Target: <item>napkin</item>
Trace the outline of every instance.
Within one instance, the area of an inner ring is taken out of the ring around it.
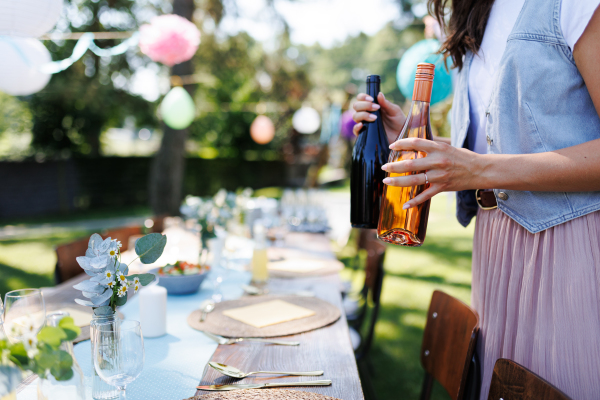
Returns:
[[[80,327],[89,326],[92,319],[92,315],[91,308],[89,312],[88,312],[72,307],[66,306],[54,311],[63,311],[68,313],[70,317],[72,317],[76,326]],[[54,312],[53,310],[49,312]]]
[[[315,311],[280,300],[273,300],[253,305],[231,309],[223,311],[223,315],[255,327],[260,328],[285,322],[305,318],[314,315]]]

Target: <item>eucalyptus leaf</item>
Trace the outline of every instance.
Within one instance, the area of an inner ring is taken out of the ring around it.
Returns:
[[[67,334],[61,328],[55,327],[46,326],[38,333],[37,337],[38,341],[45,343],[55,348],[61,345],[61,341],[67,338]]]
[[[115,305],[118,306],[122,306],[126,304],[127,300],[127,296],[118,297],[117,295],[115,302]]]
[[[102,307],[97,307],[93,309],[94,314],[97,316],[102,316],[111,315],[114,313],[113,309],[109,306],[100,306]]]
[[[19,342],[9,347],[10,353],[9,359],[17,365],[21,367],[26,366],[29,362],[29,358],[27,352],[23,343]]]
[[[66,381],[70,380],[73,376],[73,372],[72,368],[60,369],[62,368],[54,367],[54,365],[51,369],[51,373],[57,381]]]
[[[56,361],[56,357],[54,353],[40,352],[34,358],[35,363],[36,363],[39,368],[45,370],[49,369],[53,366]]]
[[[153,274],[133,274],[126,277],[129,282],[133,282],[136,277],[139,279],[140,283],[142,286],[146,286],[155,280],[156,276]]]
[[[63,329],[67,336],[66,340],[71,341],[72,341],[77,338],[81,332],[81,329],[77,326],[76,326],[72,317],[63,317],[60,321],[59,323],[59,327]]]
[[[136,241],[135,248],[135,252],[140,258],[141,262],[145,264],[149,264],[154,262],[161,256],[165,246],[167,242],[167,237],[159,233],[152,233],[147,235],[146,235]]]

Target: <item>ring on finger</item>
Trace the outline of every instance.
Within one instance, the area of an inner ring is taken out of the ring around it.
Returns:
[[[429,184],[429,180],[428,179],[427,174],[428,173],[424,172],[425,180],[425,184]]]

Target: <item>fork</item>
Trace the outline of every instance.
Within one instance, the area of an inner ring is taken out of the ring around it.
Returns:
[[[206,331],[202,331],[204,334],[216,342],[221,345],[228,345],[238,343],[244,341],[253,342],[257,342],[269,344],[281,345],[294,346],[298,346],[301,342],[289,341],[281,341],[271,340],[256,338],[226,338],[222,336],[216,335]]]

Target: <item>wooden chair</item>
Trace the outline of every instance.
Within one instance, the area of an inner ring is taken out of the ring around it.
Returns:
[[[446,390],[453,400],[460,400],[464,399],[470,367],[473,358],[479,326],[478,314],[467,305],[455,298],[440,291],[434,291],[428,312],[421,352],[421,363],[426,372],[423,388],[421,395],[421,400],[429,400],[435,378]]]
[[[383,265],[385,256],[386,245],[382,242],[378,240],[372,231],[367,232],[371,234],[365,237],[363,245],[367,253],[365,268],[365,279],[363,287],[358,295],[358,302],[359,306],[354,314],[349,316],[350,331],[357,360],[364,358],[369,353],[373,340],[375,327],[378,317],[380,306],[380,302],[384,273]]]
[[[77,262],[76,258],[84,255],[88,247],[89,238],[85,238],[70,243],[58,246],[55,248],[57,259],[57,263],[55,269],[55,281],[57,285],[84,272]],[[138,226],[133,226],[104,231],[101,236],[104,238],[109,237],[120,240],[122,243],[121,251],[126,251],[128,246],[128,240],[130,236],[137,235],[142,233],[142,228]]]
[[[533,372],[513,361],[500,358],[495,362],[488,400],[532,400],[536,399],[545,400],[570,400],[570,398],[551,384]]]

